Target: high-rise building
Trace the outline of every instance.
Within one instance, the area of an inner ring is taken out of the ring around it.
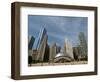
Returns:
[[[33,51],[32,48],[34,44],[35,38],[33,36],[29,36],[28,39],[28,56],[32,56]]]
[[[56,45],[56,54],[60,53],[61,51],[61,47]]]
[[[39,34],[39,35],[36,39],[34,43],[34,46],[32,47],[34,55],[33,56],[35,55],[35,60],[39,61],[43,61],[46,47],[48,36],[47,37],[47,32],[45,28],[41,28]],[[36,55],[34,52],[35,49]]]
[[[34,44],[35,38],[33,36],[29,36],[28,39],[28,49],[31,50],[32,50],[32,48]]]
[[[50,51],[49,60],[50,62],[54,62],[54,59],[56,55],[57,51],[57,47],[55,41],[50,47]]]
[[[45,28],[41,28],[39,34],[39,35],[36,39],[34,43],[34,45],[32,49],[34,50],[38,50],[40,46],[40,44],[41,44],[43,40],[45,35],[47,35],[47,32]]]
[[[73,51],[72,44],[67,40],[69,39],[65,39],[65,42],[63,50],[62,50],[64,55],[72,59],[74,59]]]
[[[36,60],[43,61],[46,48],[47,40],[47,36],[46,34],[43,38],[43,40],[42,40],[38,50],[38,54],[37,55]]]
[[[32,60],[34,60],[35,62],[38,52],[37,50],[32,50]]]
[[[48,46],[48,42],[46,45],[46,48],[43,61],[45,62],[49,62],[50,49],[49,44]]]

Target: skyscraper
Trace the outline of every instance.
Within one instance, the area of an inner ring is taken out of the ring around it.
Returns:
[[[42,40],[38,50],[38,54],[37,55],[36,60],[43,61],[46,48],[47,40],[47,36],[46,34],[43,38],[43,40]]]
[[[30,50],[31,48],[31,51],[34,44],[35,38],[33,36],[29,36],[28,39],[28,49]]]
[[[54,42],[50,47],[50,53],[49,60],[50,62],[54,62],[54,59],[56,55],[57,51],[56,43]]]
[[[32,49],[34,50],[32,51],[36,50],[37,52],[37,54],[35,56],[35,60],[39,61],[43,61],[43,59],[44,55],[47,42],[47,38],[48,38],[46,29],[45,28],[41,28],[39,34],[39,35],[36,39],[34,45]],[[33,53],[34,53],[34,52],[33,51]],[[34,56],[34,55],[33,54],[33,56]]]
[[[43,61],[45,62],[49,62],[50,49],[49,44],[48,46],[48,42],[46,45],[46,48]]]
[[[45,28],[41,28],[39,34],[34,43],[34,45],[32,49],[34,50],[38,50],[40,46],[40,45],[42,42],[45,35],[47,35],[47,32]]]
[[[63,50],[63,54],[66,56],[72,58],[70,59],[74,59],[73,50],[71,43],[67,40],[69,39],[65,39],[65,42]]]
[[[29,36],[28,39],[28,56],[32,56],[33,51],[32,48],[34,44],[35,38],[33,36]]]

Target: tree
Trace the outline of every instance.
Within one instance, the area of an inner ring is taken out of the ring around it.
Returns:
[[[81,53],[81,57],[87,59],[87,43],[86,38],[83,32],[80,32],[79,35],[79,39],[80,45],[79,45]]]
[[[28,56],[28,63],[31,67],[32,61],[32,56]]]

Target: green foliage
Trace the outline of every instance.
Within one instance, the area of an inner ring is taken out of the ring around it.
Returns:
[[[83,32],[80,32],[79,35],[80,47],[81,55],[86,56],[87,56],[87,43],[86,38]]]
[[[31,66],[32,62],[32,56],[28,56],[28,64],[30,64]]]
[[[85,55],[85,56],[80,59],[82,61],[88,61],[88,56]]]

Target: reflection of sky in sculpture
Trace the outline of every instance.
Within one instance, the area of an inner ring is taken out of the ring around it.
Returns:
[[[74,47],[76,45],[79,43],[78,36],[79,32],[84,32],[84,33],[87,38],[87,31],[88,21],[87,17],[72,17],[64,16],[66,17],[62,16],[64,17],[58,16],[39,16],[29,15],[28,18],[28,32],[29,36],[34,36],[35,38],[38,37],[39,32],[41,28],[41,27],[46,28],[48,36],[48,43],[50,44],[54,42],[56,42],[59,46],[63,46],[64,44],[64,42],[65,38],[69,39]]]

